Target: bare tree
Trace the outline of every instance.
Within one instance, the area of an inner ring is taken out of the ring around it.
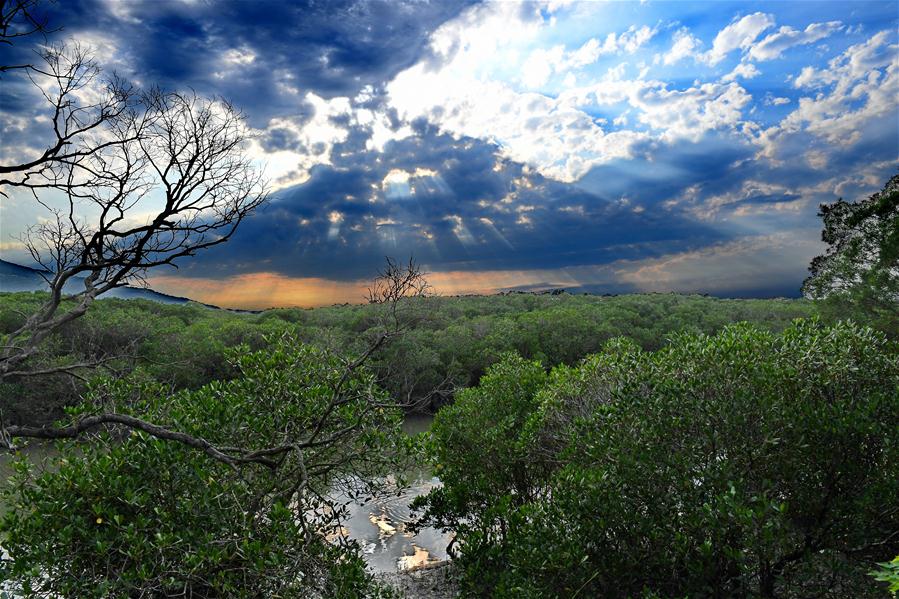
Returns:
[[[45,42],[30,53],[33,59],[11,64],[0,64],[0,79],[8,72],[26,78],[33,84],[32,89],[46,100],[52,125],[45,134],[33,132],[44,143],[43,147],[0,157],[0,195],[7,196],[2,188],[12,186],[40,189],[52,186],[65,171],[66,163],[102,150],[117,141],[104,138],[102,130],[127,114],[138,99],[136,91],[122,79],[114,75],[104,79],[100,68],[89,50],[78,44],[48,43],[47,34],[60,30],[48,26],[47,19],[37,13],[42,0],[0,0],[0,46],[12,47],[19,39],[39,35]]]
[[[241,116],[229,104],[179,94],[154,91],[141,96],[141,110],[129,110],[128,117],[105,129],[111,140],[108,146],[65,163],[65,175],[51,187],[60,196],[47,201],[37,197],[53,217],[30,230],[25,240],[34,260],[46,269],[51,298],[18,329],[7,337],[0,353],[0,376],[23,374],[15,370],[51,332],[84,313],[97,295],[140,279],[148,268],[174,264],[176,260],[228,240],[242,220],[267,197],[262,175],[241,152],[245,136]],[[59,311],[64,296],[77,284],[81,289],[71,295],[77,304],[69,310]],[[62,207],[50,203],[56,199]]]
[[[29,362],[43,342],[61,327],[85,314],[99,294],[142,279],[148,269],[175,264],[177,260],[226,241],[245,217],[266,199],[265,182],[242,152],[246,134],[240,113],[226,102],[161,91],[137,92],[116,76],[103,82],[100,69],[83,48],[57,46],[41,52],[42,65],[18,65],[38,88],[52,110],[52,137],[44,150],[31,157],[0,166],[0,195],[13,188],[27,189],[49,212],[50,218],[30,230],[24,239],[33,259],[44,267],[51,295],[18,329],[0,339],[0,379],[71,371],[94,365],[85,363],[41,369],[30,368]],[[267,448],[220,447],[170,426],[116,411],[99,412],[78,418],[68,426],[5,425],[0,413],[0,447],[11,448],[15,438],[54,439],[79,438],[97,429],[118,427],[185,444],[231,466],[257,463],[273,469],[289,467],[296,483],[287,494],[301,492],[313,466],[304,459],[304,453],[339,444],[360,427],[366,414],[386,406],[375,394],[348,388],[348,383],[384,343],[410,325],[399,306],[406,297],[423,294],[428,285],[412,260],[405,269],[391,260],[370,291],[368,301],[385,306],[383,328],[358,357],[339,359],[343,369],[331,388],[330,399],[311,426],[301,431],[285,431],[279,442]],[[362,401],[364,406],[357,424],[334,429],[334,415],[343,406]],[[333,459],[318,469],[335,468]]]
[[[77,44],[67,45],[47,45],[35,52],[38,59],[35,63],[5,66],[3,70],[20,69],[47,104],[51,125],[43,135],[36,133],[43,144],[43,148],[14,155],[3,156],[0,166],[0,194],[7,196],[4,187],[21,187],[36,190],[51,188],[60,183],[71,185],[88,178],[88,172],[80,172],[86,159],[90,159],[113,146],[133,142],[140,131],[132,128],[135,112],[144,109],[141,95],[123,79],[115,75],[103,79],[101,69],[87,49]],[[66,180],[74,169],[80,178]],[[129,132],[131,136],[122,137],[122,132]]]
[[[14,40],[36,34],[44,34],[51,32],[45,19],[36,14],[36,10],[41,0],[0,0],[0,44],[10,46],[14,45]],[[13,65],[0,65],[0,72],[20,67]]]
[[[414,324],[415,317],[409,309],[408,303],[401,301],[405,299],[426,296],[432,291],[425,275],[412,256],[404,266],[389,256],[385,257],[386,265],[378,274],[373,284],[367,291],[366,298],[369,304],[378,304],[383,306],[385,311],[381,316],[383,328],[399,332]],[[402,306],[407,308],[406,312],[401,312]]]
[[[84,314],[99,294],[141,280],[147,269],[176,264],[176,260],[227,241],[245,217],[265,200],[267,193],[263,177],[243,151],[247,136],[241,114],[224,101],[155,90],[143,93],[113,119],[105,120],[88,151],[68,154],[66,158],[39,167],[53,172],[39,185],[29,185],[34,198],[48,209],[50,218],[29,230],[24,240],[34,260],[45,268],[50,294],[46,302],[18,328],[0,341],[0,379],[32,374],[26,363],[51,333]],[[78,364],[56,367],[57,372],[86,366]]]

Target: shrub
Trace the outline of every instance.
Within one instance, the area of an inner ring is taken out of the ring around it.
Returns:
[[[479,391],[463,394],[450,414],[466,413],[467,419],[439,416],[433,431],[433,455],[442,463],[445,487],[424,499],[425,519],[455,529],[469,594],[501,597],[758,596],[877,596],[876,583],[866,575],[874,562],[887,560],[897,552],[899,520],[894,501],[899,494],[899,365],[896,348],[879,333],[844,322],[828,328],[815,321],[799,321],[777,336],[746,325],[729,326],[716,336],[689,334],[675,336],[666,348],[650,354],[627,342],[615,342],[577,367],[556,369],[542,388],[528,387],[524,398],[503,392],[521,378],[518,358],[508,358]],[[523,469],[530,475],[526,492],[520,492],[509,476]],[[473,496],[463,472],[473,469],[476,491]],[[496,419],[506,401],[511,420]]]
[[[325,540],[336,531],[343,509],[327,497],[334,487],[362,493],[378,493],[381,477],[402,459],[401,413],[390,407],[370,375],[355,369],[348,377],[339,357],[285,337],[264,352],[237,351],[232,361],[240,376],[230,381],[212,383],[198,390],[167,393],[162,385],[142,379],[139,372],[126,381],[108,380],[95,386],[90,403],[71,413],[75,420],[96,404],[123,413],[138,415],[222,447],[235,444],[251,451],[309,439],[310,431],[319,430],[319,442],[285,454],[273,465],[250,464],[234,466],[214,460],[201,451],[140,432],[103,431],[86,443],[61,442],[58,454],[41,470],[21,460],[0,501],[9,507],[0,522],[0,541],[11,557],[0,574],[19,583],[27,596],[89,597],[185,596],[190,597],[361,597],[378,593],[354,546]]]

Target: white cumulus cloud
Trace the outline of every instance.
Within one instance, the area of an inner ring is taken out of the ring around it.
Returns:
[[[566,51],[563,45],[557,45],[548,49],[538,48],[532,51],[522,67],[522,83],[531,89],[543,86],[553,74],[562,74],[574,69],[578,69],[594,63],[603,55],[632,54],[652,39],[658,31],[645,25],[641,27],[632,26],[622,34],[609,33],[602,42],[597,38],[592,38],[575,50]]]
[[[764,131],[760,138],[764,154],[773,157],[785,141],[800,134],[810,134],[827,142],[844,147],[860,140],[865,126],[879,119],[895,114],[897,96],[899,92],[899,45],[890,42],[891,32],[884,30],[862,43],[852,46],[829,62],[827,68],[805,67],[793,82],[794,87],[815,93],[799,99],[797,108],[784,118],[779,124]]]
[[[744,62],[739,64],[729,73],[721,79],[725,82],[734,81],[738,78],[751,79],[760,75],[761,71],[753,64]]]
[[[706,61],[712,65],[719,63],[731,52],[738,49],[748,49],[761,33],[773,26],[775,23],[773,15],[757,12],[733,22],[720,31],[713,42],[712,48],[705,56]]]
[[[804,30],[798,30],[788,26],[783,26],[775,33],[770,34],[751,47],[749,51],[749,57],[755,60],[762,61],[771,60],[779,58],[785,50],[798,45],[807,45],[828,37],[842,28],[842,24],[839,20],[830,22],[809,24]]]
[[[699,56],[699,50],[703,44],[698,38],[691,34],[687,28],[682,28],[673,35],[673,44],[669,52],[664,55],[662,60],[665,65],[672,65],[686,58],[691,57],[695,58]]]

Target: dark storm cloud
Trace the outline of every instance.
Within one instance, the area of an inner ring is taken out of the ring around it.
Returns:
[[[71,0],[41,7],[51,27],[64,28],[51,36],[58,40],[95,33],[112,38],[128,57],[127,68],[144,82],[181,89],[191,87],[202,93],[222,94],[246,110],[254,126],[261,127],[274,115],[298,115],[298,99],[288,88],[297,89],[302,97],[308,90],[324,97],[353,96],[366,86],[377,87],[423,55],[429,33],[471,3],[467,0],[434,2],[378,0],[340,0],[291,2],[270,0],[227,2],[183,2],[174,0],[115,3],[101,0]],[[222,58],[230,49],[244,54],[246,61],[229,71],[222,70]],[[25,44],[18,44],[17,54],[25,51]]]
[[[708,194],[720,193],[727,189],[735,182],[732,175],[736,165],[752,157],[757,149],[744,142],[738,141],[731,137],[708,135],[698,143],[684,140],[673,144],[654,144],[632,158],[620,159],[595,167],[577,183],[578,187],[591,191],[604,193],[614,197],[626,196],[632,199],[651,202],[662,198],[669,199],[679,197],[688,187],[701,183]]]
[[[457,139],[420,125],[418,135],[390,143],[383,154],[358,148],[362,135],[350,135],[347,144],[334,147],[334,164],[315,166],[307,183],[277,193],[268,205],[245,223],[229,243],[197,257],[181,271],[187,276],[222,277],[263,270],[290,276],[314,276],[344,280],[370,277],[387,255],[402,257],[412,255],[433,270],[549,269],[652,257],[691,249],[727,239],[726,235],[675,209],[661,206],[667,196],[654,196],[641,203],[622,201],[529,173],[523,165],[501,158],[495,145],[468,138]],[[396,186],[404,193],[393,193],[383,180],[394,170],[414,174],[408,183]]]

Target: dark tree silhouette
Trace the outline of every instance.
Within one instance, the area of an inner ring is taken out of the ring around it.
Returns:
[[[0,44],[11,47],[16,39],[38,34],[44,35],[49,32],[47,21],[35,12],[41,0],[0,0]],[[0,73],[17,68],[22,68],[24,65],[0,65]]]
[[[242,221],[268,197],[264,177],[245,153],[248,131],[241,113],[224,100],[152,89],[139,91],[117,75],[106,76],[89,51],[76,44],[45,44],[35,52],[37,60],[28,64],[3,64],[0,75],[27,78],[45,103],[49,126],[34,135],[46,143],[40,149],[9,151],[0,169],[0,198],[17,190],[30,194],[48,212],[41,223],[31,228],[22,239],[35,262],[44,267],[50,297],[14,331],[0,338],[0,381],[14,377],[76,372],[111,359],[105,356],[93,362],[35,368],[30,360],[51,334],[84,314],[97,296],[117,287],[142,282],[146,270],[175,263],[180,259],[227,241]],[[0,44],[12,45],[14,40],[48,32],[47,24],[36,15],[37,1],[22,0],[0,3]],[[0,413],[0,444],[11,445]]]

